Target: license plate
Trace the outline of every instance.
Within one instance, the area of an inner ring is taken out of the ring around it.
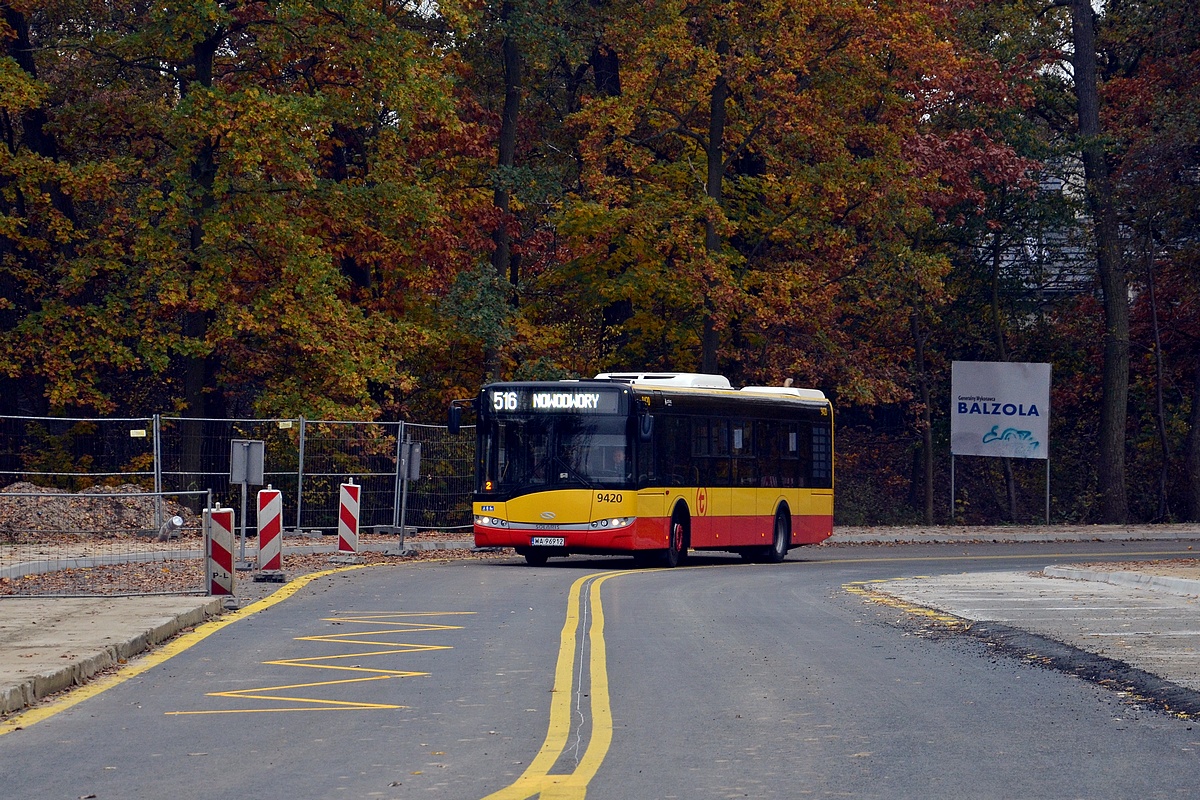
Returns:
[[[565,546],[565,537],[531,536],[531,546],[542,546],[561,547]]]

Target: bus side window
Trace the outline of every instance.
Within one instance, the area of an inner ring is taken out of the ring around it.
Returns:
[[[732,475],[730,451],[730,425],[728,420],[720,419],[709,419],[709,432],[711,455],[708,466],[708,475],[707,482],[715,486],[730,486],[732,482]]]
[[[779,478],[782,466],[780,454],[780,423],[775,420],[760,420],[755,423],[757,447],[757,461],[762,486],[773,488],[781,485]]]
[[[665,416],[660,414],[656,419],[654,431],[655,451],[659,461],[659,474],[667,485],[676,486],[685,486],[691,483],[692,444],[690,424],[687,418]]]
[[[735,420],[731,429],[731,450],[733,458],[733,483],[737,486],[757,486],[759,481],[758,464],[754,457],[756,452],[753,426],[750,422],[743,420]]]
[[[782,485],[788,487],[794,487],[802,485],[802,481],[798,480],[802,474],[801,449],[801,439],[798,423],[788,423],[782,424],[780,432],[781,463],[780,476]]]
[[[656,455],[656,436],[649,441],[638,440],[635,427],[633,431],[634,435],[630,435],[630,440],[635,442],[636,452],[636,477],[639,485],[646,483],[657,483],[659,474],[655,467],[658,462]],[[637,426],[636,418],[632,425]]]
[[[814,422],[811,426],[809,470],[810,485],[817,488],[830,488],[832,484],[832,437],[828,425],[822,422]]]

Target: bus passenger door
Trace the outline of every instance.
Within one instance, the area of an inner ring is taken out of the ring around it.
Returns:
[[[760,483],[760,475],[757,457],[757,432],[755,426],[747,420],[733,420],[731,428],[731,453],[732,473],[730,542],[736,546],[757,546],[771,543],[769,538],[763,539],[764,527],[759,506],[761,492],[758,487]],[[771,535],[770,526],[766,526],[767,538]]]
[[[695,509],[698,519],[692,525],[692,546],[697,547],[723,548],[731,545],[731,538],[733,510],[732,503],[732,466],[729,451],[729,420],[713,418],[696,420],[693,426],[694,458],[699,474]]]
[[[716,548],[728,545],[730,528],[729,521],[731,494],[729,487],[701,486],[696,488],[693,503],[694,516],[691,522],[691,546],[699,548]]]

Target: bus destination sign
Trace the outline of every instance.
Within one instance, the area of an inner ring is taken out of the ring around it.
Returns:
[[[584,389],[497,389],[489,391],[490,406],[494,412],[514,412],[551,413],[555,412],[613,414],[619,413],[619,394],[614,392],[602,392]]]

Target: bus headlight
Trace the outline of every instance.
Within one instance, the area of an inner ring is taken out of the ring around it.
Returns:
[[[634,517],[622,517],[620,518],[610,518],[591,522],[592,529],[601,528],[616,528],[625,527],[633,523]]]
[[[486,527],[507,527],[508,523],[507,521],[496,517],[484,516],[476,516],[474,520],[476,524]]]

